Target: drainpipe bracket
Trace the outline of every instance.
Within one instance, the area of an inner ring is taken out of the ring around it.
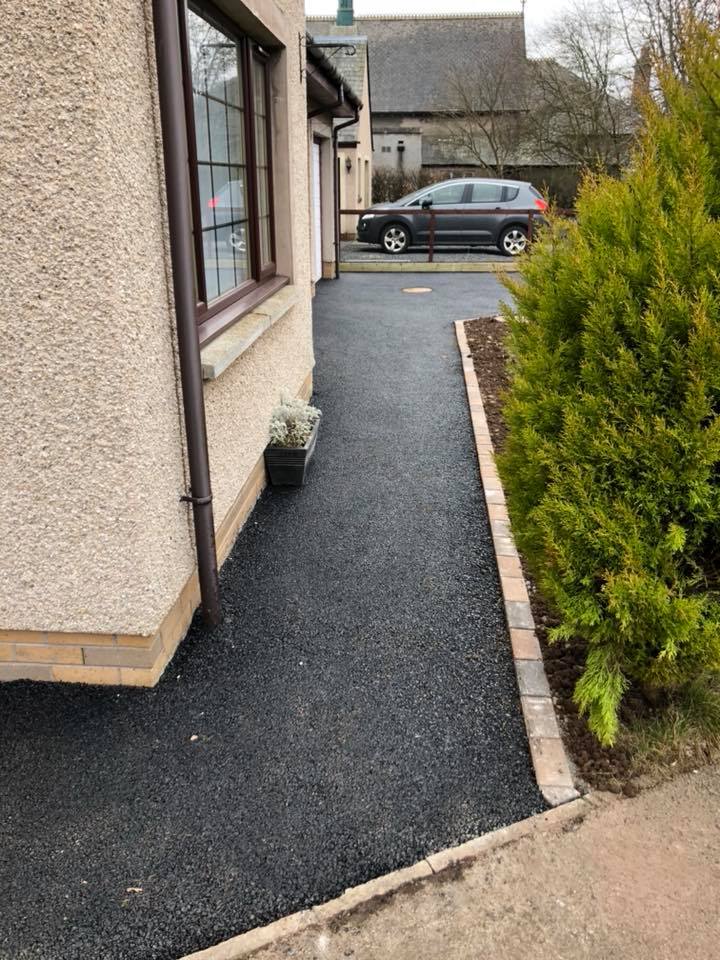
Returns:
[[[183,495],[179,498],[181,502],[191,503],[194,506],[204,506],[212,503],[213,499],[212,495],[204,497],[194,497],[191,495]]]

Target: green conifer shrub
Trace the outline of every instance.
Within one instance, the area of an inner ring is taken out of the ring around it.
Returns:
[[[720,671],[720,99],[720,41],[706,27],[689,26],[686,53],[687,82],[663,76],[664,106],[648,103],[642,134],[632,162],[620,181],[600,176],[587,177],[578,196],[578,222],[553,221],[522,266],[520,280],[508,282],[518,310],[510,319],[511,384],[504,410],[510,433],[499,463],[518,544],[561,622],[550,637],[557,642],[585,638],[589,653],[574,697],[601,742],[612,743],[618,730],[618,707],[629,684],[672,690],[698,677]]]

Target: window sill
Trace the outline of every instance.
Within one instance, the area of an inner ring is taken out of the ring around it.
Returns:
[[[202,377],[204,381],[215,380],[236,360],[244,353],[269,329],[285,316],[300,299],[298,289],[295,285],[288,284],[269,297],[206,345],[201,348]]]

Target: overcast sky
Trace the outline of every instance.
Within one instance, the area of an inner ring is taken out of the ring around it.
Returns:
[[[354,7],[356,16],[384,14],[427,14],[502,12],[519,12],[521,8],[520,0],[448,0],[383,0],[355,0]],[[570,0],[527,0],[526,9],[526,16],[528,39],[532,42],[545,22],[570,4]],[[337,9],[337,0],[306,0],[306,11],[308,15],[333,15]]]

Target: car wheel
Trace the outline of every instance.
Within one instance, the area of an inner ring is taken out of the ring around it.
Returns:
[[[499,247],[502,253],[515,257],[520,255],[527,249],[528,243],[528,234],[526,229],[519,225],[513,225],[504,230],[499,241]]]
[[[381,243],[383,250],[387,253],[395,255],[403,253],[408,247],[410,243],[410,235],[408,229],[401,224],[389,224],[383,231],[381,237]]]

